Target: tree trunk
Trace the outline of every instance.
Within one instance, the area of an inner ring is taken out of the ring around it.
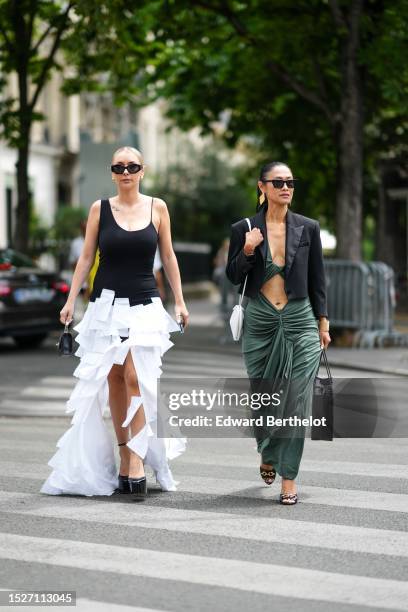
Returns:
[[[19,124],[18,157],[16,165],[17,175],[17,203],[16,224],[14,236],[14,247],[23,253],[28,251],[30,209],[29,202],[28,163],[32,112],[35,108],[30,108],[29,101],[28,68],[30,53],[31,40],[29,31],[20,7],[18,1],[14,0],[13,5],[13,19],[16,39],[19,43],[16,53],[17,72],[19,89],[19,105],[18,120]]]
[[[392,162],[386,163],[378,163],[378,175],[380,180],[378,187],[378,201],[376,231],[376,247],[375,256],[377,260],[385,262],[392,267],[395,273],[398,278],[406,278],[407,272],[407,216],[406,212],[407,208],[406,198],[401,195],[400,197],[393,197],[387,192],[389,188],[395,188],[402,187],[401,192],[406,188],[406,180],[399,184],[398,179],[398,174],[397,161],[394,161],[394,168]]]
[[[18,200],[16,216],[16,224],[13,247],[17,250],[26,253],[28,249],[30,208],[29,203],[29,183],[28,170],[29,148],[28,144],[30,141],[28,133],[27,136],[23,136],[21,145],[18,150],[18,160],[16,164],[17,174],[17,188]]]
[[[362,80],[357,57],[360,42],[359,31],[359,24],[362,2],[355,1],[350,11],[350,21],[349,32],[343,43],[342,80],[342,95],[340,121],[337,127],[337,165],[336,227],[337,245],[337,257],[357,261],[361,259],[362,228],[362,190],[363,168],[363,108],[362,104],[363,92]]]

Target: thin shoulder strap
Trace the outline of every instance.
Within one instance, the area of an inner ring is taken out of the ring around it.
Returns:
[[[111,208],[110,207],[109,200],[105,198],[103,199],[101,199],[100,218],[100,225],[102,224],[106,217],[107,210]]]
[[[152,223],[152,218],[153,204],[153,198],[152,196],[151,207],[151,221]]]

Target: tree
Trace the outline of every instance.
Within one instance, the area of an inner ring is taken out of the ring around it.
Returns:
[[[70,67],[70,75],[65,74],[64,91],[68,94],[77,93],[83,89],[113,92],[116,102],[122,103],[138,91],[134,76],[145,60],[146,49],[143,19],[139,21],[137,13],[129,13],[132,19],[128,21],[129,11],[125,0],[112,0],[107,2],[92,0],[51,1],[47,0],[0,0],[0,86],[5,93],[9,75],[14,72],[17,76],[18,93],[16,97],[4,95],[0,103],[0,115],[1,135],[11,147],[18,149],[17,174],[17,214],[14,244],[17,249],[27,252],[29,233],[28,157],[33,122],[44,118],[35,108],[44,86],[54,70],[64,71],[64,63]],[[133,61],[124,59],[127,53],[131,54]],[[131,35],[128,29],[131,24],[132,30]]]
[[[162,196],[168,204],[172,221],[172,234],[175,240],[184,240],[209,243],[215,253],[224,238],[229,236],[231,222],[238,220],[243,216],[254,212],[248,192],[244,174],[245,168],[240,166],[233,167],[221,157],[220,151],[224,146],[216,140],[201,153],[190,151],[189,164],[174,164],[167,169],[166,173],[153,177],[154,185],[154,192]]]
[[[224,134],[227,141],[234,142],[240,137],[254,136],[260,146],[273,140],[266,130],[271,129],[275,141],[272,149],[285,153],[314,137],[320,148],[312,145],[316,172],[333,174],[335,194],[335,228],[338,241],[337,256],[357,260],[361,258],[363,195],[364,146],[366,142],[365,126],[379,110],[386,89],[395,90],[395,77],[402,62],[402,54],[383,57],[381,43],[392,47],[391,40],[397,31],[400,52],[407,51],[408,35],[402,25],[408,14],[407,0],[398,0],[390,6],[378,0],[249,0],[245,1],[223,0],[168,0],[153,2],[155,40],[162,43],[162,52],[156,54],[150,81],[156,83],[156,95],[169,98],[169,115],[184,129],[200,124],[205,132],[223,117],[226,128]],[[401,70],[400,75],[407,84],[406,71]],[[277,135],[282,137],[283,146],[277,144]],[[322,151],[321,143],[332,152]],[[378,84],[379,73],[383,82]]]

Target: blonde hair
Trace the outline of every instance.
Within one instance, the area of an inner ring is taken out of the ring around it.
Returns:
[[[112,163],[117,154],[123,151],[130,151],[132,152],[138,157],[140,164],[144,166],[144,161],[142,153],[137,149],[135,147],[129,146],[123,146],[119,148],[113,153],[112,159]]]

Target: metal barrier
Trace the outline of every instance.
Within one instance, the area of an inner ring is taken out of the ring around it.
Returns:
[[[408,336],[393,331],[395,299],[394,274],[392,268],[382,262],[372,262],[368,263],[325,259],[325,267],[327,286],[328,308],[331,327],[345,329],[356,330],[354,345],[365,346],[384,345],[385,343],[403,345],[408,345]]]

